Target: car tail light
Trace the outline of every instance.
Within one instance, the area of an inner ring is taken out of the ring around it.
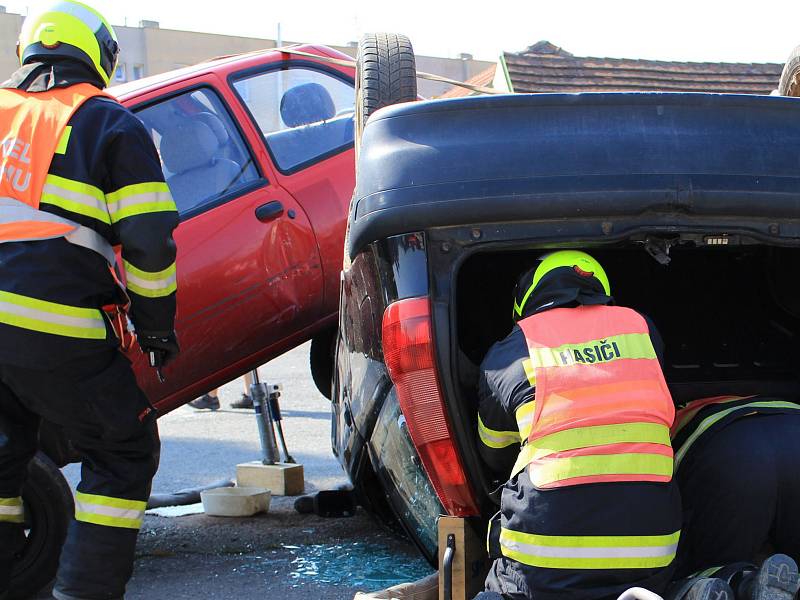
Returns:
[[[429,300],[426,296],[401,300],[389,305],[384,314],[382,328],[384,358],[391,378],[396,387],[400,407],[405,417],[409,432],[423,465],[440,500],[449,514],[455,516],[467,516],[480,514],[452,435],[436,368]]]

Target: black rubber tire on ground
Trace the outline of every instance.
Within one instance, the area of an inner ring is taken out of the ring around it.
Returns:
[[[356,65],[356,142],[358,146],[364,127],[369,116],[382,107],[416,100],[418,96],[417,91],[416,67],[413,49],[408,37],[399,34],[385,33],[364,34],[359,44]]]
[[[74,513],[73,497],[69,486],[57,466],[41,452],[29,463],[28,476],[22,496],[25,509],[26,527],[29,531],[24,549],[18,558],[12,573],[9,600],[20,600],[29,598],[52,582],[55,576],[61,551],[70,521]]]
[[[312,378],[319,392],[329,400],[332,398],[332,383],[334,364],[334,355],[337,332],[337,328],[334,327],[322,332],[312,339],[309,359]]]
[[[789,96],[800,97],[800,46],[797,46],[792,52],[786,62],[780,80],[778,90],[781,96]]]

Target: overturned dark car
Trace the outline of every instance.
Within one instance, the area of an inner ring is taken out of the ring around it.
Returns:
[[[800,242],[800,98],[699,94],[622,93],[606,94],[494,96],[411,103],[382,109],[369,118],[361,143],[355,195],[350,210],[334,380],[334,451],[351,477],[361,502],[386,523],[399,523],[433,563],[436,556],[436,516],[443,514],[489,518],[496,509],[489,495],[499,484],[478,456],[476,415],[478,366],[490,346],[510,332],[513,283],[543,251],[560,248],[586,249],[606,267],[617,302],[651,316],[667,343],[665,375],[676,402],[720,393],[798,395],[800,388],[796,343],[800,328],[800,297],[796,281]]]

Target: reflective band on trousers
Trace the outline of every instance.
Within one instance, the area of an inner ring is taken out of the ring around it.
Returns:
[[[691,447],[701,435],[713,425],[733,412],[740,411],[751,410],[761,408],[778,408],[800,410],[800,406],[796,403],[781,401],[766,401],[762,402],[754,402],[741,405],[724,410],[714,414],[704,419],[687,439],[676,453],[675,458],[675,471],[677,471],[682,461]]]
[[[68,242],[94,251],[101,255],[112,267],[116,260],[113,248],[105,238],[95,231],[72,221],[57,216],[31,207],[20,201],[6,197],[0,197],[0,232],[4,225],[13,225],[22,221],[35,223],[64,225],[64,227],[53,234],[9,239],[0,237],[0,242],[23,241],[31,241],[64,237]]]
[[[0,323],[40,332],[77,338],[88,339],[105,339],[107,332],[105,322],[101,313],[98,309],[93,309],[69,306],[46,301],[4,291],[0,291]]]
[[[75,498],[76,507],[75,518],[79,521],[112,527],[135,529],[140,529],[146,507],[146,502],[83,493],[77,491]]]
[[[670,447],[669,427],[656,423],[623,423],[625,424],[601,425],[568,429],[539,438],[525,445],[522,449],[511,474],[517,474],[529,463],[557,453],[573,450],[603,446],[611,444],[654,444]],[[570,458],[558,459],[562,466],[555,470],[564,470],[564,474],[569,474]],[[642,465],[641,457],[651,455],[632,454],[639,469]],[[631,473],[634,463],[626,466],[620,461],[618,466],[627,468],[622,472]],[[614,455],[596,455],[598,459],[609,458]],[[587,459],[590,455],[575,458]],[[657,473],[662,473],[663,468],[659,468]],[[661,464],[661,457],[655,461]],[[576,477],[581,475],[570,475]]]
[[[478,419],[478,431],[481,442],[486,446],[495,449],[505,448],[514,444],[519,444],[521,440],[517,431],[500,431],[491,429],[486,427],[479,414]]]
[[[176,290],[177,286],[176,271],[175,262],[163,270],[156,272],[147,272],[136,267],[127,261],[123,261],[127,279],[126,287],[133,292],[139,295],[151,298],[155,298],[167,296]]]
[[[662,568],[669,565],[674,559],[680,536],[680,531],[667,535],[645,536],[548,536],[525,533],[503,528],[500,534],[500,546],[504,556],[530,566],[545,568],[568,569],[645,569]]]
[[[0,522],[22,523],[24,520],[24,509],[22,499],[21,497],[15,497],[11,498],[0,498]]]

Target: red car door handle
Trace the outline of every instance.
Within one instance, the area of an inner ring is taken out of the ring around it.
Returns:
[[[258,220],[262,222],[267,222],[275,219],[281,216],[284,211],[284,207],[282,203],[278,201],[271,201],[256,208],[255,215]]]

